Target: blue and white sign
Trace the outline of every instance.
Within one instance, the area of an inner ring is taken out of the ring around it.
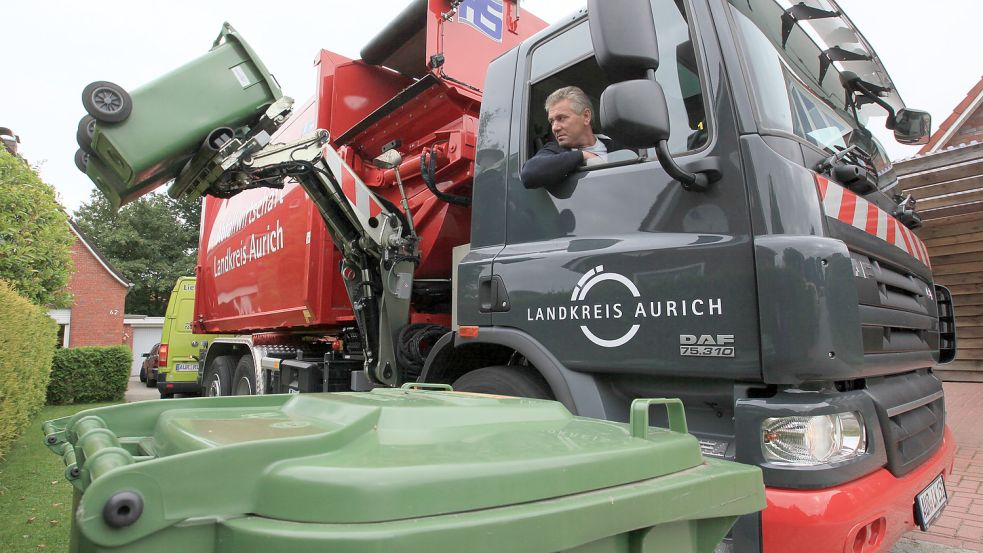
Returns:
[[[493,40],[501,42],[503,36],[504,18],[504,11],[503,0],[463,0],[458,9],[458,21],[470,25]]]

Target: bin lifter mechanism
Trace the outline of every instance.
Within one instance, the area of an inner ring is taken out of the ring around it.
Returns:
[[[363,339],[366,379],[353,379],[353,388],[369,389],[376,386],[400,386],[404,378],[395,359],[398,333],[408,323],[414,271],[419,261],[418,237],[415,233],[398,172],[401,159],[396,151],[390,150],[371,162],[378,166],[396,170],[404,211],[385,199],[375,195],[346,163],[329,143],[330,138],[327,130],[317,129],[289,143],[272,143],[269,135],[287,119],[293,101],[285,97],[273,104],[245,138],[229,137],[210,152],[204,147],[170,189],[173,197],[207,194],[227,198],[249,189],[261,187],[282,188],[286,179],[292,179],[300,185],[318,208],[332,241],[342,255],[341,272]],[[345,195],[342,182],[354,186],[356,202]]]

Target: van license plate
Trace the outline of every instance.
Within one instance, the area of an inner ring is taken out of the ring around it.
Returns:
[[[939,475],[935,480],[916,496],[915,501],[915,511],[916,521],[923,532],[928,528],[942,512],[947,502],[947,494],[942,475]]]
[[[189,364],[175,363],[175,371],[181,372],[186,371],[190,372],[191,371],[198,371],[198,364]]]

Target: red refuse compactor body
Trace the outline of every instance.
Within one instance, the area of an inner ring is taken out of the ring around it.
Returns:
[[[428,0],[414,2],[362,50],[363,60],[352,60],[323,49],[316,58],[317,91],[273,137],[284,143],[316,128],[329,130],[333,147],[381,201],[399,205],[401,200],[394,170],[377,167],[370,162],[385,149],[395,147],[404,153],[400,173],[420,245],[411,322],[428,322],[450,327],[449,304],[452,248],[469,242],[471,185],[474,172],[481,92],[488,62],[546,26],[545,22],[505,1],[500,43],[457,15],[446,16],[451,5],[444,0]],[[283,189],[256,188],[226,199],[207,196],[204,203],[197,275],[196,332],[249,334],[266,333],[275,344],[293,332],[329,334],[354,324],[351,305],[338,270],[339,258],[316,207],[297,183],[288,181]],[[379,212],[375,197],[357,195],[351,181],[341,183],[353,202],[372,216]],[[424,171],[432,175],[432,191],[423,178]]]

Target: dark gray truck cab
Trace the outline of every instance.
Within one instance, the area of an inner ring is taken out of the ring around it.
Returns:
[[[772,506],[763,514],[741,521],[724,547],[734,551],[833,551],[858,538],[877,550],[932,514],[915,497],[951,467],[952,445],[946,434],[942,386],[931,367],[951,359],[955,348],[948,293],[933,284],[926,250],[898,216],[905,213],[889,192],[895,177],[882,150],[849,115],[839,77],[852,70],[887,90],[882,97],[898,111],[904,105],[869,45],[842,14],[786,11],[774,0],[651,0],[661,56],[655,77],[665,92],[671,129],[667,147],[683,170],[713,172],[715,181],[704,191],[687,190],[665,170],[654,148],[637,150],[575,173],[555,187],[527,189],[518,175],[522,165],[550,135],[542,101],[559,86],[578,85],[597,103],[610,81],[595,59],[586,11],[553,26],[497,60],[489,67],[481,114],[470,251],[458,268],[457,318],[466,332],[451,333],[434,347],[421,379],[476,391],[553,396],[579,415],[625,421],[632,398],[660,396],[682,398],[692,430],[706,453],[762,466]],[[824,64],[821,57],[839,60],[815,41],[816,56],[804,62],[808,41],[834,23],[856,34],[849,48],[869,51],[869,59]],[[823,501],[843,501],[837,514],[803,515],[795,494],[805,490],[824,490]],[[844,186],[830,179],[836,165],[857,164],[877,176]],[[858,497],[876,477],[890,506],[865,506]],[[820,166],[864,137],[861,160],[851,155]],[[880,107],[866,101],[859,111],[875,113]]]

